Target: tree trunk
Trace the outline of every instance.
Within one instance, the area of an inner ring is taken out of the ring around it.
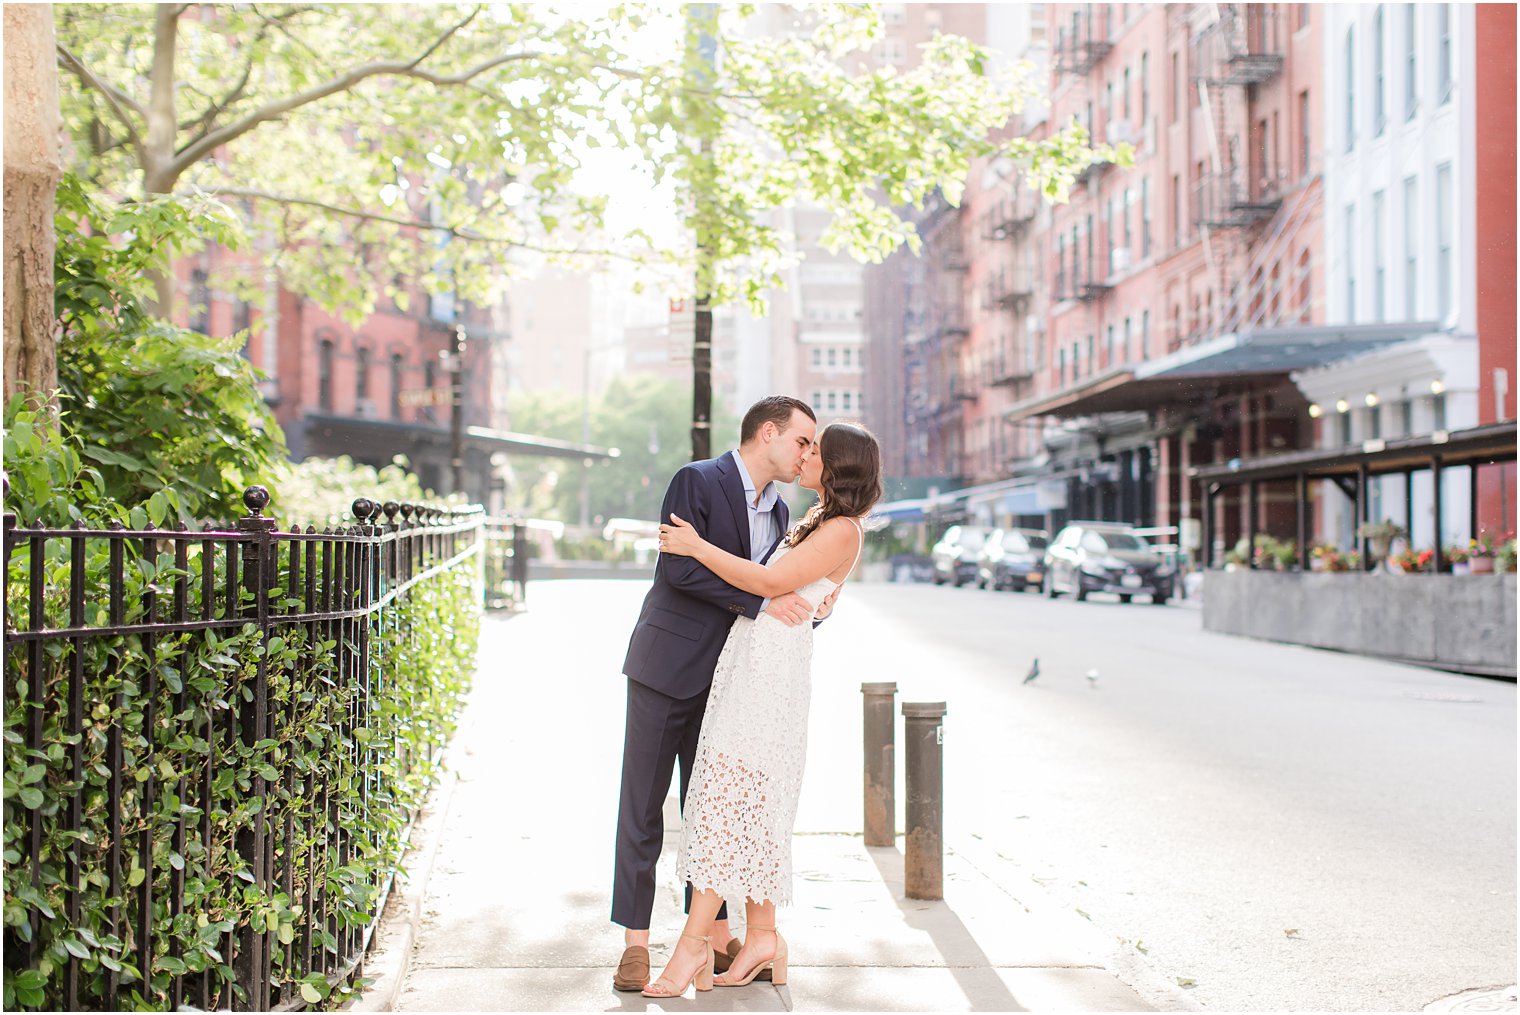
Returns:
[[[145,140],[144,191],[148,198],[172,193],[179,174],[173,167],[177,120],[175,97],[175,63],[177,52],[177,27],[180,10],[174,5],[160,2],[155,9],[154,57],[150,77],[150,98],[147,113],[147,131]],[[173,312],[176,295],[175,277],[172,264],[163,269],[150,271],[148,275],[154,286],[155,296],[151,310],[157,316],[168,320]]]
[[[50,405],[57,379],[53,268],[55,247],[54,216],[57,185],[63,171],[60,147],[61,119],[58,96],[52,9],[46,4],[5,4],[3,9],[4,51],[4,229],[4,397],[7,403],[17,392],[28,391],[38,405]]]

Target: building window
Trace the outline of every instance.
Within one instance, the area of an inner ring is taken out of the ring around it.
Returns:
[[[1451,4],[1441,2],[1438,6],[1439,29],[1437,91],[1440,106],[1450,101],[1452,90],[1451,61],[1452,53],[1451,26]]]
[[[1142,127],[1150,115],[1150,98],[1148,52],[1142,52],[1140,60],[1140,119]]]
[[[828,411],[837,411],[838,407],[838,392],[834,390],[829,390],[826,396],[826,407]]]
[[[1405,3],[1404,8],[1406,54],[1405,59],[1405,118],[1406,122],[1414,118],[1417,106],[1417,37],[1416,32],[1417,8],[1414,3]]]
[[[1385,127],[1386,112],[1384,44],[1385,40],[1384,21],[1384,7],[1380,4],[1376,9],[1373,22],[1373,66],[1374,70],[1373,113],[1373,137],[1381,137]]]
[[[1312,143],[1309,94],[1306,90],[1299,93],[1299,115],[1300,137],[1299,169],[1301,178],[1308,176],[1310,172]]]
[[[1375,405],[1367,408],[1367,428],[1366,437],[1373,439],[1380,438],[1382,434],[1381,421],[1381,406]]]
[[[1413,419],[1413,401],[1410,399],[1405,399],[1400,404],[1401,430],[1403,435],[1411,435],[1415,433]]]
[[[189,330],[202,334],[210,335],[210,296],[207,271],[201,268],[195,268],[191,273],[189,308],[190,312]]]
[[[355,352],[355,396],[357,401],[362,402],[369,398],[369,382],[370,350],[361,346]]]
[[[1346,94],[1344,112],[1344,148],[1346,152],[1352,151],[1355,145],[1355,106],[1354,97],[1356,88],[1355,67],[1355,53],[1354,26],[1347,30],[1345,46],[1345,78],[1344,85]]]
[[[1132,238],[1130,209],[1134,202],[1134,196],[1132,188],[1126,188],[1124,192],[1121,212],[1123,223],[1123,246],[1125,250],[1127,260],[1133,258],[1134,251]]]
[[[1180,185],[1180,175],[1174,174],[1172,178],[1171,197],[1174,215],[1173,230],[1173,247],[1178,249],[1182,246],[1184,235],[1184,211],[1182,203]]]
[[[1131,317],[1124,317],[1122,337],[1123,341],[1122,350],[1122,358],[1126,361],[1130,360],[1132,356],[1131,344],[1132,340],[1132,324]]]
[[[1150,311],[1147,309],[1142,312],[1141,319],[1141,348],[1140,353],[1142,359],[1149,359],[1150,353]]]
[[[1105,338],[1104,361],[1104,367],[1112,366],[1115,362],[1116,350],[1116,327],[1112,324],[1108,324],[1106,330]]]
[[[1182,91],[1184,87],[1184,82],[1181,75],[1179,54],[1175,51],[1171,56],[1171,74],[1172,80],[1170,118],[1170,122],[1174,124],[1178,122],[1182,101]]]
[[[1377,322],[1385,321],[1386,275],[1385,252],[1384,191],[1378,190],[1372,194],[1372,229],[1373,269],[1373,320]]]
[[[1149,176],[1141,180],[1141,259],[1149,258],[1151,250],[1151,218]]]
[[[1446,397],[1444,393],[1436,395],[1430,397],[1432,421],[1432,430],[1445,430],[1447,426],[1446,411]]]
[[[1418,320],[1417,309],[1418,279],[1417,270],[1418,226],[1417,177],[1411,176],[1403,180],[1404,318],[1407,322]]]
[[[423,387],[431,392],[436,385],[436,363],[430,359],[424,359],[424,380]],[[431,421],[435,419],[435,411],[430,403],[422,409],[420,415],[424,420]]]
[[[1066,384],[1067,365],[1065,348],[1061,347],[1058,351],[1058,362],[1059,382],[1060,386],[1064,388]]]
[[[828,368],[832,369],[837,366],[837,350],[834,348],[828,348],[826,354],[826,364]]]
[[[401,397],[403,356],[399,353],[393,353],[390,358],[389,371],[390,411],[391,418],[400,420],[401,416]]]
[[[319,346],[318,379],[318,405],[322,410],[330,412],[333,408],[332,391],[332,380],[334,353],[334,343],[329,340],[322,340]]]
[[[1340,444],[1343,446],[1352,444],[1352,423],[1351,412],[1344,412],[1339,415]]]
[[[1436,202],[1437,260],[1436,264],[1437,286],[1437,316],[1442,325],[1446,323],[1453,310],[1452,301],[1453,284],[1452,273],[1452,235],[1453,229],[1451,171],[1450,162],[1436,166]]]
[[[1131,68],[1127,66],[1123,69],[1122,80],[1122,90],[1121,101],[1123,118],[1127,121],[1131,116]]]
[[[1355,207],[1353,203],[1347,205],[1345,211],[1345,240],[1344,253],[1346,284],[1345,296],[1346,302],[1344,317],[1348,323],[1356,323],[1356,272]]]
[[[1084,279],[1091,281],[1100,278],[1094,271],[1094,224],[1093,215],[1088,214],[1085,221],[1086,235],[1086,258]]]

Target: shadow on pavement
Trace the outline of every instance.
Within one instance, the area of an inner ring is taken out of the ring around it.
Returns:
[[[1021,1005],[998,974],[997,970],[960,918],[944,901],[908,900],[903,893],[903,855],[894,847],[868,847],[866,849],[909,927],[926,933],[974,1010],[1009,1011],[1020,1012],[1029,1010]]]

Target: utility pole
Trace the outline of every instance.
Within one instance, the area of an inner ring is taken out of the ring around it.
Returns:
[[[464,326],[460,324],[455,327],[451,344],[450,358],[451,380],[451,491],[456,493],[463,492],[464,457],[463,440],[464,431],[463,420],[463,359],[467,339]]]
[[[712,137],[716,130],[716,103],[698,97],[705,88],[710,88],[715,77],[717,5],[708,3],[687,5],[687,65],[693,84],[690,102],[708,104],[692,121],[698,137],[693,183],[696,259],[694,308],[692,461],[711,458],[711,385],[712,337],[710,241],[705,215],[715,172],[711,151]]]

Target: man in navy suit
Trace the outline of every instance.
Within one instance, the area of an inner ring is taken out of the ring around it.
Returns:
[[[807,623],[815,606],[793,593],[767,601],[731,586],[690,557],[661,555],[631,639],[623,670],[629,681],[611,921],[625,927],[625,951],[613,980],[616,990],[640,991],[649,983],[649,930],[656,887],[655,870],[664,837],[663,807],[676,761],[681,765],[680,797],[683,807],[715,666],[735,617],[757,618],[763,611],[788,624]],[[788,511],[776,485],[795,481],[815,440],[817,418],[805,402],[785,396],[769,396],[751,407],[742,421],[739,449],[682,467],[670,481],[661,509],[662,522],[673,513],[692,523],[705,539],[728,551],[761,563],[769,557],[788,528]],[[730,938],[725,907],[713,928],[713,942],[722,960]],[[692,890],[686,885],[686,906],[689,912]]]

